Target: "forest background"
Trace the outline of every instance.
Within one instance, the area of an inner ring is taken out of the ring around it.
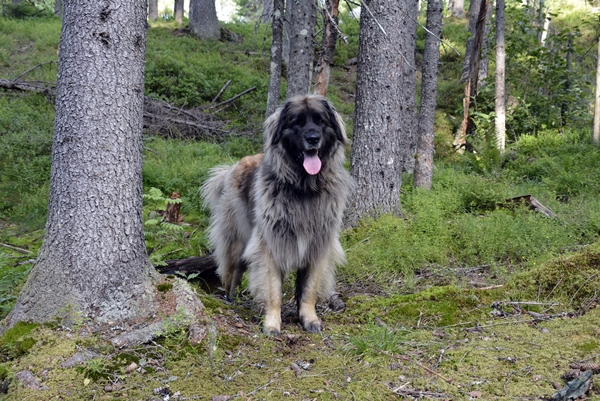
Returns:
[[[431,191],[413,188],[411,174],[404,175],[401,199],[403,215],[366,220],[342,234],[349,262],[339,270],[339,289],[348,306],[341,314],[325,310],[323,336],[305,335],[290,319],[280,340],[263,339],[250,301],[231,306],[223,302],[218,289],[189,274],[213,320],[215,333],[208,343],[195,346],[187,343],[185,329],[179,324],[148,346],[114,350],[100,335],[87,333],[85,320],[69,325],[20,325],[0,339],[4,361],[0,366],[0,374],[7,399],[80,399],[100,397],[107,399],[164,399],[166,393],[185,399],[235,396],[270,400],[286,396],[299,399],[386,399],[421,395],[440,398],[533,399],[550,395],[574,362],[594,363],[598,353],[598,313],[600,206],[599,154],[591,135],[599,17],[592,5],[582,2],[507,6],[507,151],[497,152],[493,136],[493,75],[480,86],[474,116],[478,130],[469,140],[474,152],[456,153],[452,144],[461,119],[464,87],[460,80],[465,44],[469,36],[466,18],[444,15],[436,116],[436,165]],[[205,254],[207,215],[197,192],[211,167],[258,151],[266,107],[271,27],[260,22],[249,3],[239,4],[246,21],[223,24],[234,40],[200,41],[175,23],[167,10],[149,29],[145,89],[146,96],[169,104],[182,114],[202,111],[205,119],[191,127],[169,120],[146,127],[144,169],[146,241],[153,263]],[[0,243],[0,303],[3,317],[11,309],[41,245],[47,205],[54,110],[52,95],[7,89],[0,94]],[[0,79],[50,84],[56,80],[56,63],[61,24],[44,5],[27,3],[0,19]],[[339,42],[328,94],[352,130],[359,23],[345,9],[340,13],[340,27],[349,43]],[[181,195],[181,221],[166,223],[162,214],[173,191]],[[513,205],[509,199],[529,194],[553,211],[552,218],[529,208],[527,203]],[[417,33],[417,66],[427,33],[420,26]],[[23,385],[22,372],[30,372],[42,389]],[[551,18],[544,47],[539,43],[545,27],[535,15]],[[232,102],[218,104],[255,87]],[[214,98],[230,79],[219,99]],[[79,363],[70,359],[79,353]],[[424,26],[424,9],[419,18]]]

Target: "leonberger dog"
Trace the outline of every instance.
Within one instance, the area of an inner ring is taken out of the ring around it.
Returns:
[[[270,335],[279,335],[281,328],[282,290],[284,280],[289,273],[297,271],[295,297],[300,323],[306,331],[316,333],[322,331],[322,324],[316,313],[316,302],[329,298],[334,292],[336,266],[345,262],[345,255],[339,240],[343,214],[352,182],[349,174],[344,167],[345,147],[348,141],[342,119],[334,107],[325,97],[317,95],[293,97],[280,106],[264,123],[264,153],[242,158],[236,165],[213,168],[209,178],[202,187],[203,198],[211,210],[211,223],[209,229],[209,241],[218,267],[217,272],[230,299],[234,300],[244,273],[248,269],[248,289],[265,313],[263,331]]]

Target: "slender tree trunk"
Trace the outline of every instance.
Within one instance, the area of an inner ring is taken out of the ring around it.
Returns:
[[[19,321],[47,322],[57,318],[90,318],[95,323],[121,322],[148,317],[156,312],[154,284],[157,275],[148,258],[144,241],[142,214],[142,125],[147,6],[145,2],[81,0],[65,2],[57,85],[55,128],[53,140],[48,217],[44,241],[36,263],[13,309],[2,324],[7,328]]]
[[[361,217],[374,216],[383,213],[400,213],[400,194],[402,166],[402,145],[404,133],[401,128],[401,110],[404,100],[402,91],[403,70],[409,68],[414,72],[414,65],[408,65],[403,57],[409,50],[398,46],[398,39],[403,37],[402,27],[410,20],[413,8],[408,6],[406,1],[390,2],[383,0],[365,0],[361,11],[356,96],[354,136],[351,157],[350,172],[356,184],[346,217],[346,225],[355,225]]]
[[[264,23],[268,23],[271,19],[272,13],[273,15],[274,5],[274,0],[263,0],[263,11],[261,17],[261,22]]]
[[[572,56],[573,44],[572,37],[569,37],[567,42],[566,57],[566,70],[564,80],[564,90],[565,94],[569,94],[571,87],[571,78],[572,60]],[[561,107],[561,126],[565,126],[567,124],[569,108],[569,101],[563,100]]]
[[[149,0],[148,3],[148,18],[152,21],[156,21],[158,18],[158,0]]]
[[[291,18],[292,14],[292,5],[294,2],[294,0],[286,0],[285,3],[284,31],[282,50],[282,56],[283,64],[287,67],[289,67],[291,42],[292,30]]]
[[[464,17],[464,0],[454,0],[451,14],[453,17],[462,18]]]
[[[316,8],[316,2],[313,0],[292,0],[291,28],[290,32],[291,36],[289,62],[287,70],[287,87],[286,98],[290,98],[297,95],[307,94],[310,89],[311,76],[313,63],[313,57],[314,45],[313,40],[315,32],[316,18],[317,13]]]
[[[465,95],[463,101],[464,115],[459,132],[455,140],[454,144],[457,149],[462,149],[466,144],[466,140],[467,136],[471,135],[475,127],[469,111],[475,104],[475,99],[477,92],[477,88],[480,57],[481,47],[485,22],[489,0],[482,0],[476,26],[476,33],[474,38],[473,49],[470,60],[469,75],[465,88]]]
[[[62,0],[56,0],[55,3],[55,5],[54,12],[56,16],[62,19],[63,13],[63,4]]]
[[[546,45],[546,41],[548,36],[550,24],[550,8],[547,8],[546,12],[544,15],[542,32],[540,38],[540,45],[543,47],[547,46]]]
[[[273,9],[274,7],[272,23],[272,40],[270,66],[270,75],[266,115],[269,116],[275,111],[280,101],[281,83],[282,59],[282,38],[283,32],[284,10],[285,5],[283,0],[274,0]]]
[[[600,145],[600,37],[598,40],[597,66],[596,78],[595,99],[594,117],[593,140],[594,145]]]
[[[442,0],[428,0],[427,7],[426,37],[422,68],[421,102],[419,115],[417,137],[417,154],[414,171],[414,186],[431,189],[433,170],[434,138],[434,125],[436,102],[440,37],[442,29]]]
[[[221,27],[216,14],[215,0],[190,0],[190,26],[195,36],[201,39],[220,39],[221,35]]]
[[[184,0],[174,0],[174,14],[176,23],[180,26],[183,24],[184,4]]]
[[[470,61],[472,56],[473,50],[474,39],[476,35],[476,27],[482,0],[471,0],[469,8],[469,20],[468,29],[470,36],[467,40],[466,45],[465,54],[463,62],[463,66],[461,76],[461,82],[466,82],[469,76]]]
[[[497,148],[500,152],[504,152],[505,148],[505,128],[506,114],[505,101],[506,97],[505,88],[505,59],[506,55],[505,50],[505,17],[504,13],[505,5],[505,0],[496,0],[496,46],[495,91],[495,111],[496,117],[495,121],[496,141]]]
[[[331,67],[334,62],[335,50],[337,38],[338,8],[339,4],[339,0],[325,0],[325,6],[323,10],[324,28],[322,49],[318,64],[318,72],[314,92],[321,95],[326,96],[328,84],[329,83]]]
[[[492,42],[492,38],[490,34],[491,30],[492,22],[493,7],[493,3],[489,4],[487,12],[482,44],[481,57],[479,68],[478,78],[479,86],[482,86],[486,84],[486,79],[488,78],[489,70],[489,56]]]
[[[416,135],[418,123],[418,118],[416,102],[416,65],[415,58],[418,9],[418,0],[403,0],[401,4],[404,7],[403,12],[404,17],[400,29],[399,43],[404,62],[402,67],[400,83],[401,87],[400,91],[401,95],[400,102],[400,124],[402,133],[401,152],[402,171],[409,174],[413,173],[414,169],[417,145]]]

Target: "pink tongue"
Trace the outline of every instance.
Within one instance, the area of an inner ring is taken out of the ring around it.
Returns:
[[[303,165],[307,173],[311,175],[316,175],[314,174],[320,173],[319,172],[321,168],[321,161],[317,155],[318,154],[310,155],[304,153],[304,160]]]

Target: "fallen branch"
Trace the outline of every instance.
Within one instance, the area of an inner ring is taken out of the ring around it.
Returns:
[[[33,252],[26,249],[21,248],[14,246],[8,244],[0,243],[0,246],[7,248],[20,253],[27,254],[33,254]]]
[[[211,102],[211,103],[215,103],[220,97],[222,94],[232,81],[230,80],[228,80],[223,86],[216,96],[215,97]]]
[[[24,76],[30,72],[40,67],[49,64],[56,63],[59,61],[55,60],[49,60],[51,61],[44,62],[37,65],[25,71],[16,77],[12,80],[13,82],[17,81]]]
[[[449,384],[453,384],[454,380],[445,377],[439,373],[434,370],[407,356],[391,354],[385,351],[373,347],[369,347],[379,353],[380,353],[389,357],[413,363],[417,365],[428,372],[437,376]]]
[[[242,96],[258,88],[254,86],[250,88],[249,88],[229,99],[225,101],[212,106],[206,109],[209,110],[215,109],[230,103]]]
[[[208,273],[210,271],[216,271],[216,263],[212,255],[208,255],[204,256],[198,256],[177,260],[166,260],[166,266],[157,266],[156,269],[162,274],[184,274],[184,275]]]

